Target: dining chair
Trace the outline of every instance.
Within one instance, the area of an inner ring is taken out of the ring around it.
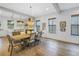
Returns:
[[[38,32],[38,33],[35,38],[36,45],[40,44],[38,43],[41,42],[42,32]]]
[[[10,56],[12,56],[13,50],[14,48],[18,46],[18,47],[21,46],[21,42],[14,40],[9,36],[11,35],[7,35],[7,38],[9,42],[8,53],[10,50]]]
[[[12,34],[13,36],[22,34],[18,31],[16,32],[12,32]]]
[[[35,45],[35,33],[32,33],[30,36],[29,40],[28,41],[29,48],[30,47]]]

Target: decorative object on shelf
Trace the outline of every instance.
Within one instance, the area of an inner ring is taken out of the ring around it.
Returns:
[[[65,32],[66,30],[66,21],[61,21],[60,24],[60,31]]]

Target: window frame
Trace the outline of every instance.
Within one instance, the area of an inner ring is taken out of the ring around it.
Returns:
[[[7,20],[7,25],[8,29],[14,29],[14,20]],[[10,23],[13,22],[13,24]]]
[[[40,22],[40,20],[36,20],[36,29],[37,33],[39,30],[37,28],[39,27],[40,29],[40,25],[37,25],[38,22]]]
[[[56,24],[51,23],[53,24],[51,26],[50,24],[50,20],[55,20],[57,18],[52,18],[48,19],[48,32],[51,33],[56,34],[56,29],[54,33],[53,31],[53,27],[55,26],[55,30],[56,28]],[[52,31],[51,32],[50,27],[52,27]]]
[[[79,28],[78,30],[79,25],[78,22],[79,19],[77,18],[77,22],[78,23],[74,24],[71,23],[71,35],[78,36],[79,36],[78,32]],[[72,26],[77,26],[77,34],[73,34],[72,30]],[[72,17],[78,17],[79,17],[79,14],[75,14],[77,15],[72,15],[71,17],[71,21],[72,23]]]

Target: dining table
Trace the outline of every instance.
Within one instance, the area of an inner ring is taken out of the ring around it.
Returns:
[[[11,36],[12,39],[17,42],[20,42],[22,47],[22,50],[25,49],[26,45],[27,47],[27,40],[31,39],[30,38],[30,34],[21,34],[19,35]]]
[[[10,36],[15,40],[23,40],[29,38],[31,36],[28,34],[19,34],[21,35]]]

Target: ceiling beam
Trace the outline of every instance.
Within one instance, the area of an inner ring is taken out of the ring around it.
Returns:
[[[26,14],[21,12],[17,11],[4,7],[0,6],[0,9],[2,9],[6,11],[12,12],[20,15],[32,17],[32,16]]]
[[[61,12],[60,8],[58,4],[58,3],[52,3],[53,6],[59,15]]]

